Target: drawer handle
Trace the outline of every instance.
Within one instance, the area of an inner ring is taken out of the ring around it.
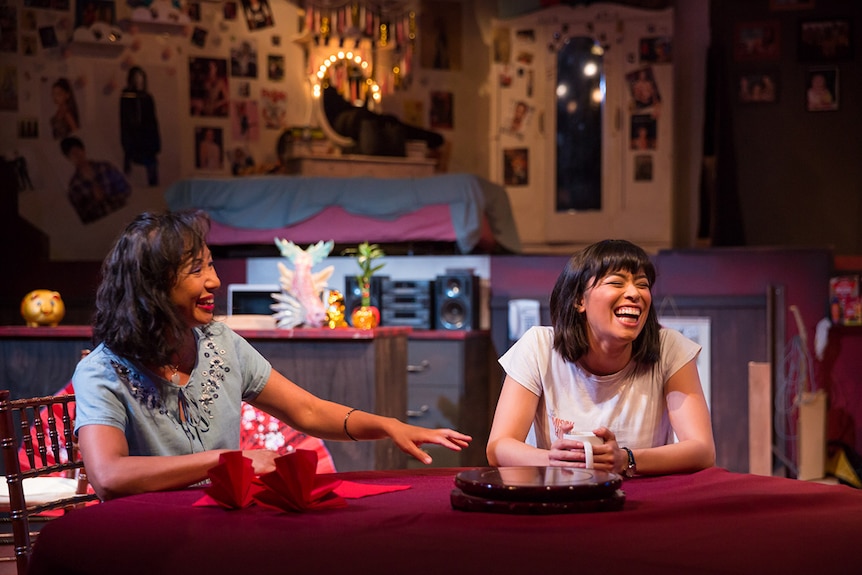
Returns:
[[[429,405],[422,405],[419,410],[413,410],[407,409],[407,417],[420,417],[429,411]]]
[[[430,362],[427,360],[422,360],[419,365],[409,365],[408,363],[407,369],[408,373],[415,373],[422,372],[426,370],[430,367]]]

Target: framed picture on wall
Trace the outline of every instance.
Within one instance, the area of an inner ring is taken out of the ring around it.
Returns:
[[[738,23],[734,31],[734,58],[739,61],[764,60],[777,60],[780,56],[780,21],[764,21],[758,22]]]
[[[503,149],[504,179],[505,186],[523,186],[529,184],[529,150],[526,148]]]
[[[832,67],[830,68],[815,68],[809,69],[807,73],[806,94],[806,109],[811,112],[830,111],[838,110],[839,102],[838,67]]]
[[[745,72],[738,75],[737,84],[737,101],[742,104],[772,104],[778,102],[778,74],[775,72]]]
[[[832,19],[830,20],[820,20],[804,21],[800,23],[798,50],[799,61],[818,62],[827,62],[847,60],[851,58],[853,50],[850,19]]]

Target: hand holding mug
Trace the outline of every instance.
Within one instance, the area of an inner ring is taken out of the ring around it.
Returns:
[[[591,470],[594,466],[593,451],[593,446],[596,446],[604,444],[604,439],[595,435],[594,433],[586,431],[571,431],[563,436],[564,439],[582,442],[585,455],[585,467]]]

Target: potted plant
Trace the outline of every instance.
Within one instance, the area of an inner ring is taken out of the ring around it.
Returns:
[[[370,296],[370,285],[373,274],[381,269],[385,264],[374,264],[375,260],[385,255],[382,249],[376,244],[371,244],[364,242],[353,251],[361,272],[355,276],[361,291],[361,305],[351,313],[351,322],[353,326],[362,329],[371,329],[380,324],[380,312],[376,307],[371,305]]]

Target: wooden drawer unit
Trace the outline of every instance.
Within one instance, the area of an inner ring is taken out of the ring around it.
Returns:
[[[486,330],[453,332],[441,331],[413,331],[408,340],[408,421],[413,424],[430,428],[449,427],[471,435],[474,439],[469,448],[459,453],[432,444],[424,447],[434,460],[433,467],[487,466],[485,451],[490,427],[491,356],[490,335]],[[422,467],[421,462],[408,460],[408,467]]]

